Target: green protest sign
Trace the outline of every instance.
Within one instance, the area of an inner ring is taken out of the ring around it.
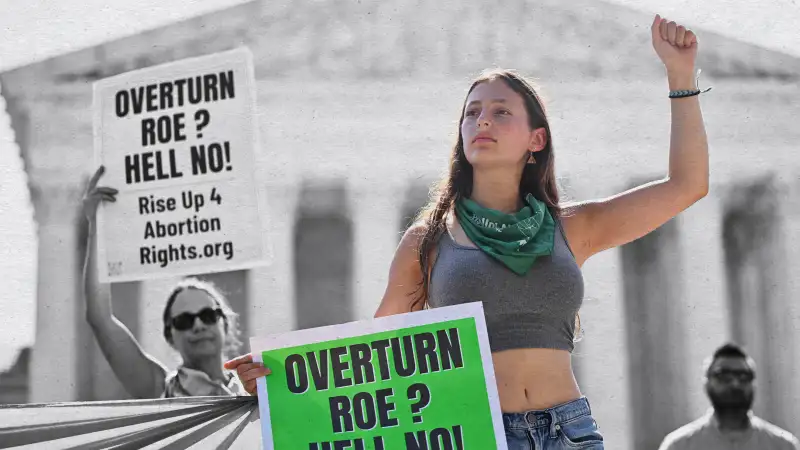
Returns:
[[[254,357],[269,366],[273,374],[258,382],[264,448],[276,450],[387,450],[391,449],[432,450],[505,449],[505,440],[481,304],[475,303],[334,326],[298,331],[250,341]]]

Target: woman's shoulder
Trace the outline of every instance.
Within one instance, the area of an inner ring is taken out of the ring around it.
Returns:
[[[435,230],[431,230],[429,222],[423,221],[417,221],[411,224],[404,232],[400,242],[400,246],[404,250],[413,250],[415,255],[425,241],[429,250],[434,250],[444,235],[448,233],[452,233],[453,227],[458,225],[453,223],[453,215],[447,215],[441,225]],[[398,247],[398,252],[402,249]]]
[[[418,249],[428,233],[429,227],[428,222],[421,220],[419,220],[414,222],[404,231],[400,241],[400,246],[409,249]]]
[[[403,234],[403,239],[407,241],[416,242],[422,239],[426,232],[427,232],[428,226],[426,222],[422,220],[418,220],[409,225]]]

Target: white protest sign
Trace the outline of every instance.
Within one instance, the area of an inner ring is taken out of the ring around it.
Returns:
[[[94,84],[94,130],[96,167],[105,166],[105,173],[98,184],[119,190],[116,203],[104,202],[97,212],[97,268],[100,282],[116,282],[243,269],[269,262],[269,246],[262,230],[261,208],[255,170],[255,152],[258,147],[256,116],[255,80],[251,53],[244,48],[133,71],[99,81]]]

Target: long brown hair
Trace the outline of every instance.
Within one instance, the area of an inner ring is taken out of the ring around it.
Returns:
[[[461,130],[466,102],[471,93],[479,84],[500,79],[522,97],[528,115],[530,129],[542,128],[546,129],[547,143],[543,149],[535,153],[536,164],[526,164],[520,180],[520,195],[524,197],[528,192],[548,206],[552,214],[560,216],[562,211],[559,205],[559,194],[556,181],[552,137],[544,106],[532,82],[511,70],[492,70],[483,73],[473,81],[466,95],[458,124],[458,137],[451,154],[448,175],[441,180],[432,192],[431,200],[417,215],[415,223],[423,225],[419,230],[421,236],[417,250],[419,264],[423,274],[422,281],[416,290],[417,296],[413,306],[426,303],[429,284],[430,252],[446,228],[445,217],[459,199],[468,198],[471,194],[473,183],[473,168],[466,158]]]

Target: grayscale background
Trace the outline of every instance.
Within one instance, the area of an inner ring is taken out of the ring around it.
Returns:
[[[253,51],[256,69],[260,133],[258,176],[269,207],[264,213],[274,257],[269,267],[203,276],[219,284],[244,319],[243,337],[371,318],[384,290],[392,253],[411,217],[426,201],[428,188],[445,170],[462,102],[471,78],[487,67],[515,68],[539,81],[550,118],[562,195],[571,201],[603,197],[666,174],[671,115],[665,73],[651,45],[649,28],[655,13],[688,25],[699,35],[700,87],[714,86],[700,98],[711,152],[711,193],[674,220],[639,241],[592,257],[584,267],[587,297],[581,315],[586,334],[573,353],[578,380],[611,449],[655,449],[665,434],[703,414],[709,406],[702,387],[702,361],[727,339],[742,343],[758,363],[756,414],[800,436],[800,385],[796,378],[800,348],[800,42],[796,29],[800,8],[794,0],[773,1],[774,9],[707,0],[703,2],[556,0],[512,0],[489,4],[403,0],[347,2],[329,0],[168,2],[92,2],[0,2],[0,248],[0,403],[83,401],[128,398],[107,365],[84,318],[80,282],[86,230],[79,199],[92,171],[92,81],[127,71],[246,45]],[[168,289],[175,279],[113,285],[114,310],[151,354],[173,366],[179,361],[161,337],[160,317]]]

